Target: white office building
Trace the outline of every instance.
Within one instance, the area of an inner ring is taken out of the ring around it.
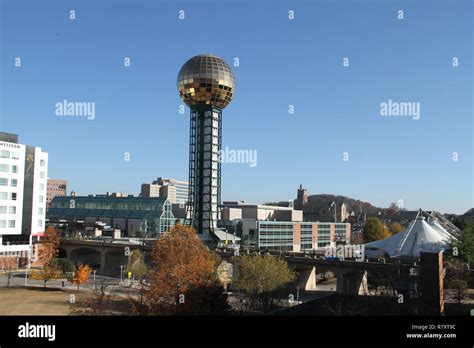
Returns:
[[[185,204],[188,200],[189,184],[188,182],[169,178],[158,177],[156,181],[155,179],[151,184],[147,183],[142,184],[140,196],[143,197],[162,197],[166,198],[173,204]]]
[[[45,230],[48,166],[48,154],[44,152],[38,147],[19,144],[17,135],[8,133],[0,132],[0,252],[10,252],[27,251],[32,237],[41,235]]]

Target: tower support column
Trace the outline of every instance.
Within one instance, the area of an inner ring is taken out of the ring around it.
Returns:
[[[210,234],[217,228],[217,222],[220,217],[221,191],[221,163],[220,159],[221,149],[221,130],[222,112],[219,108],[208,105],[200,105],[191,109],[189,161],[189,196],[187,210],[188,224],[195,228],[199,234],[205,233]]]

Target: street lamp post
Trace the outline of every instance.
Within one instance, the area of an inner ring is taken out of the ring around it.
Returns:
[[[30,256],[28,253],[28,261],[25,272],[25,286],[29,285],[27,284],[28,280],[28,273],[30,266]]]

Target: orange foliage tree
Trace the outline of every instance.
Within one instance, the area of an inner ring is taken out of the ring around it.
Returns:
[[[208,250],[197,236],[193,228],[183,225],[176,225],[172,230],[162,236],[156,243],[152,253],[152,258],[156,266],[151,274],[150,286],[146,291],[146,297],[148,304],[149,312],[157,314],[181,314],[186,306],[186,295],[189,294],[191,299],[193,294],[199,289],[203,289],[214,285],[214,262]]]
[[[387,238],[391,235],[389,231],[381,220],[375,217],[370,217],[366,222],[364,226],[362,234],[364,239],[364,242],[367,243]]]
[[[2,255],[0,255],[0,271],[4,271],[7,275],[7,287],[11,286],[10,285],[11,273],[12,275],[13,270],[17,268],[18,264],[18,258],[14,257],[10,257]]]
[[[80,285],[85,283],[89,280],[89,276],[91,271],[92,270],[90,266],[86,265],[80,265],[77,269],[75,275],[73,279],[73,284],[77,284],[79,290]]]
[[[58,250],[60,242],[59,234],[57,230],[53,227],[49,226],[40,242],[41,248],[39,252],[39,260],[43,263],[43,267],[41,271],[32,271],[31,276],[33,279],[42,280],[44,281],[44,288],[48,280],[53,279],[57,279],[61,277],[62,273],[58,266],[53,263],[54,259],[57,258],[59,252]]]
[[[390,224],[388,228],[389,228],[390,233],[393,235],[400,232],[404,230],[403,226],[398,222],[394,222]]]

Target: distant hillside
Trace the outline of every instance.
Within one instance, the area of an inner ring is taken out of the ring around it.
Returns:
[[[308,206],[304,208],[306,210],[318,212],[322,207],[327,207],[334,201],[338,206],[344,202],[348,208],[348,212],[354,211],[356,215],[363,213],[378,211],[382,211],[384,209],[373,206],[371,203],[343,196],[338,195],[322,194],[316,195],[308,195]],[[280,201],[278,202],[268,202],[263,204],[278,206],[289,206],[289,201]]]
[[[309,209],[317,211],[324,207],[328,207],[334,201],[338,206],[345,202],[347,207],[348,212],[354,211],[356,215],[369,212],[378,211],[383,209],[374,206],[370,203],[344,196],[337,195],[323,194],[316,195],[312,195],[308,196],[308,201]]]
[[[462,215],[457,216],[457,215],[452,214],[447,217],[451,219],[456,226],[462,229],[467,221],[474,221],[474,208],[472,208]]]
[[[467,212],[460,216],[467,219],[468,218],[474,218],[474,208],[472,208],[467,211]]]

